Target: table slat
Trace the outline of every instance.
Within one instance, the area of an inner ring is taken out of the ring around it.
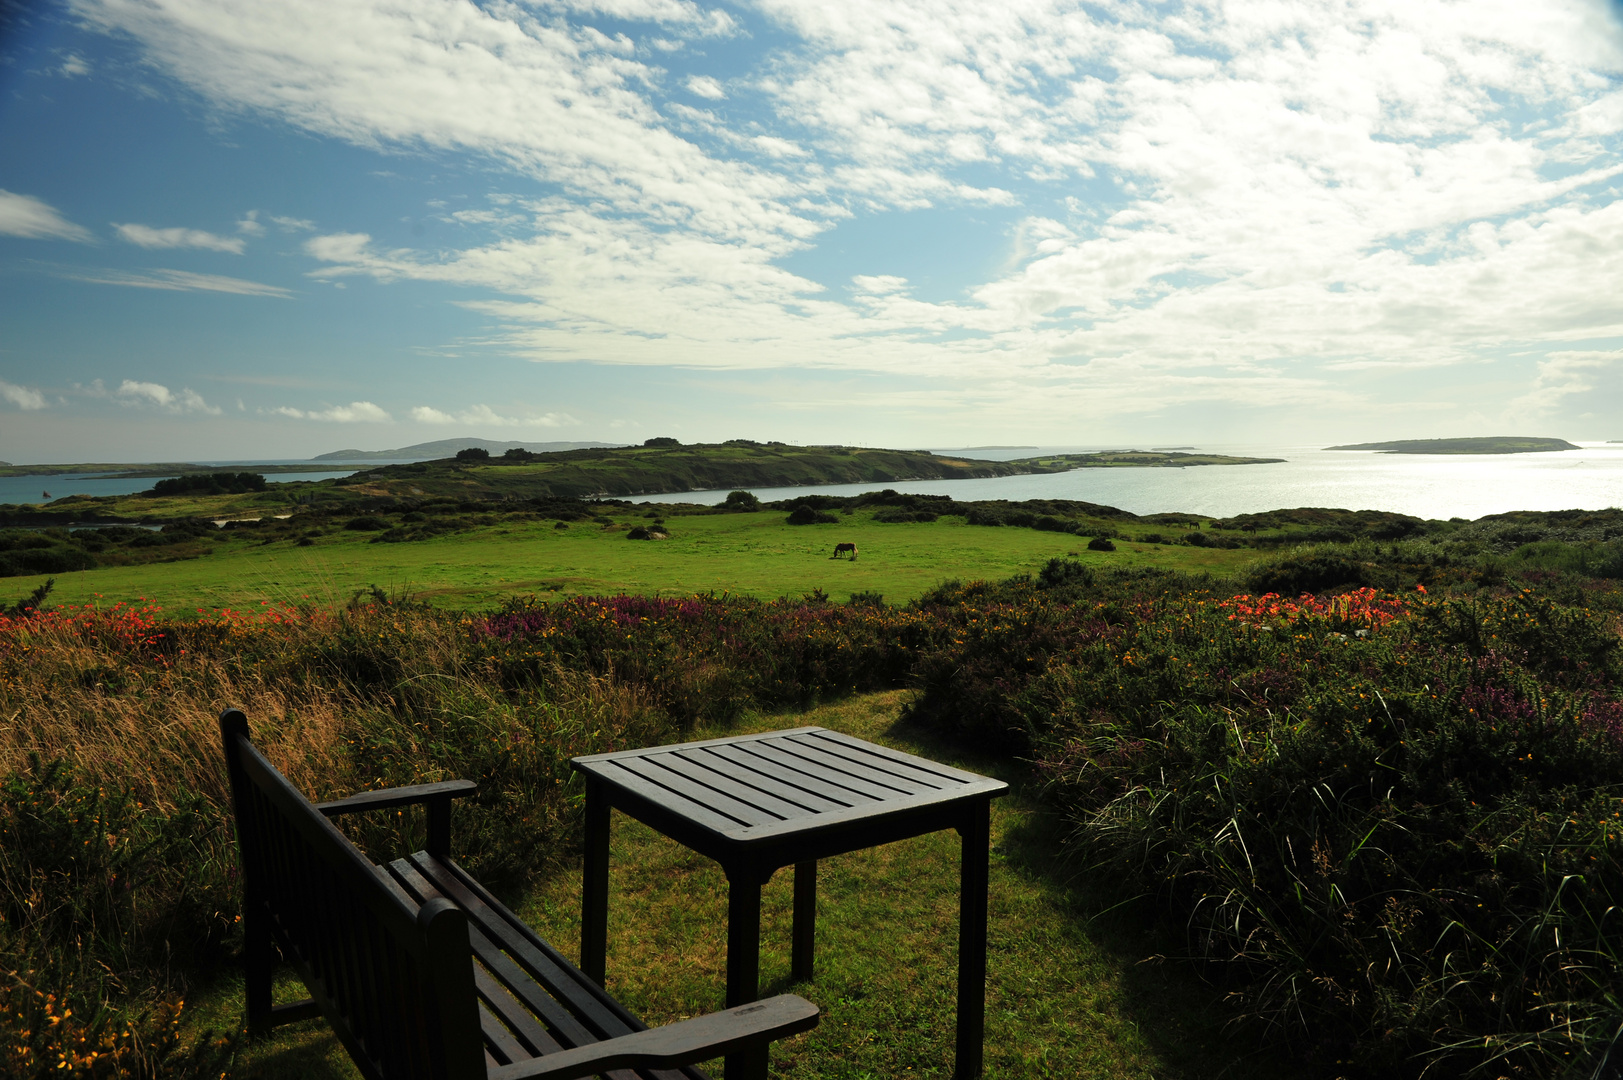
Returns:
[[[691,755],[679,754],[650,756],[649,761],[677,772],[694,781],[716,789],[732,797],[766,811],[781,820],[808,816],[817,813],[815,809],[781,798],[760,785],[751,782],[753,778],[736,768],[730,768],[724,760],[712,757],[710,761],[696,760]]]
[[[951,786],[938,779],[931,783],[850,760],[815,745],[809,745],[794,739],[785,739],[766,744],[818,765],[836,774],[860,778],[892,790],[895,794],[886,795],[887,799],[901,798],[907,795],[938,791]]]
[[[616,763],[622,768],[667,791],[664,801],[668,806],[673,799],[692,803],[732,819],[745,826],[773,824],[784,819],[758,807],[751,805],[654,763],[648,758],[626,760]]]
[[[904,797],[909,793],[895,787],[873,783],[861,777],[829,768],[807,758],[793,753],[786,748],[762,740],[738,747],[740,751],[795,771],[821,791],[828,791],[831,797],[842,791],[860,793],[872,802],[883,802]]]
[[[876,744],[866,742],[836,731],[824,729],[818,731],[794,736],[792,740],[815,739],[821,744],[835,744],[824,748],[836,752],[853,756],[853,760],[869,761],[881,768],[901,766],[913,772],[933,778],[944,786],[968,784],[985,779],[984,777]]]
[[[778,794],[783,798],[822,812],[836,811],[875,800],[873,797],[847,789],[834,790],[825,785],[819,785],[805,774],[734,747],[714,747],[692,752],[688,755],[700,760],[718,758],[725,761],[743,777],[747,774],[747,782]]]

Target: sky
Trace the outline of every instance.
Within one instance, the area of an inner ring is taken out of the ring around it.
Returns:
[[[466,0],[0,0],[0,460],[35,462],[294,458],[463,436],[534,441],[746,438],[877,446],[1287,444],[1498,434],[1623,440],[1623,7],[1618,0],[1271,0],[1063,3],[1040,0],[575,0],[471,3]]]

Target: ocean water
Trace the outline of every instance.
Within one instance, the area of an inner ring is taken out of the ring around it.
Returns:
[[[1283,458],[1280,464],[1170,468],[1082,469],[1064,473],[977,480],[940,480],[750,489],[763,500],[785,499],[809,492],[849,495],[888,488],[907,493],[951,495],[954,499],[1071,499],[1111,505],[1139,515],[1179,511],[1220,517],[1285,508],[1314,507],[1392,511],[1433,519],[1478,517],[1517,510],[1597,509],[1623,506],[1623,444],[1589,443],[1571,451],[1502,455],[1400,455],[1299,446],[1204,445],[1200,451],[1237,456]],[[1042,447],[983,451],[938,451],[955,456],[1004,460],[1048,454],[1103,449],[1099,447]],[[648,496],[649,501],[719,503],[727,491]]]
[[[1594,509],[1623,506],[1623,444],[1588,443],[1577,450],[1534,454],[1437,456],[1325,450],[1308,446],[1208,445],[1197,448],[1209,453],[1286,459],[1279,464],[1172,468],[1083,469],[1064,473],[977,480],[945,480],[749,489],[765,501],[811,492],[847,496],[887,488],[910,493],[947,494],[957,499],[1072,499],[1112,505],[1137,514],[1178,511],[1218,516],[1296,507],[1387,510],[1429,518],[1473,518],[1516,510]],[[46,490],[54,500],[71,494],[122,495],[149,489],[158,478],[59,476],[0,477],[0,503],[43,503]],[[954,456],[999,460],[1107,448],[1070,446],[973,451],[940,450]],[[721,490],[634,497],[637,501],[719,503],[728,492]],[[349,475],[342,471],[272,474],[266,480],[278,483]],[[211,463],[251,470],[255,464],[303,464],[301,461]]]
[[[132,478],[100,475],[59,475],[0,476],[0,504],[43,504],[72,495],[112,496],[132,494],[150,489],[161,477]],[[268,474],[266,480],[271,483],[320,480],[348,475],[356,470]],[[304,464],[304,462],[244,462],[220,464],[235,466],[238,471],[254,471],[254,465],[283,464]]]

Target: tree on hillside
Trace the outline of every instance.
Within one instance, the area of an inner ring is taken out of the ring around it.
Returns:
[[[491,456],[488,450],[476,447],[470,447],[457,452],[455,456],[456,460],[463,461],[481,461],[488,460]]]

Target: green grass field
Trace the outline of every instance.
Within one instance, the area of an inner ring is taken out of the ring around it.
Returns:
[[[787,526],[782,512],[666,518],[670,540],[628,541],[625,525],[646,523],[645,512],[616,512],[613,528],[582,521],[558,530],[550,522],[516,521],[410,543],[370,543],[373,534],[333,530],[303,548],[290,539],[261,544],[238,540],[205,557],[186,561],[103,568],[57,575],[53,604],[148,600],[173,611],[215,607],[250,608],[263,602],[341,604],[372,585],[448,608],[479,608],[516,594],[561,595],[615,593],[682,595],[714,591],[770,598],[822,590],[839,602],[858,592],[879,592],[892,604],[908,601],[945,579],[996,580],[1037,569],[1051,557],[1072,555],[1091,565],[1227,572],[1258,557],[1255,551],[1119,542],[1115,553],[1090,552],[1085,537],[1013,527],[968,526],[958,517],[930,523],[879,524],[864,510],[831,525]],[[0,598],[21,598],[46,579],[43,575],[0,581]],[[857,543],[858,560],[831,559],[836,542]]]

